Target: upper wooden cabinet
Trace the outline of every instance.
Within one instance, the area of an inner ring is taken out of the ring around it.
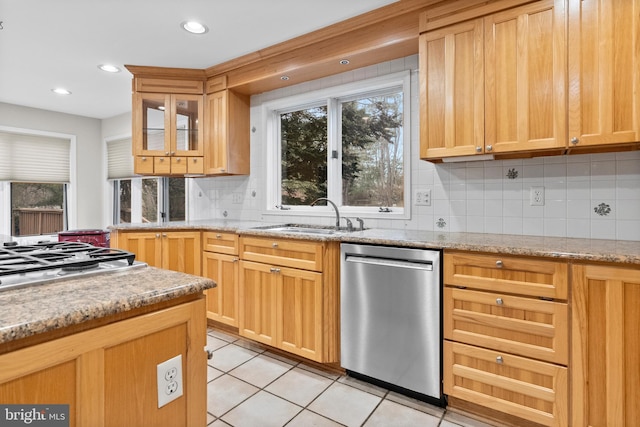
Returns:
[[[640,40],[637,35],[640,31],[640,0],[605,1],[591,0],[569,0],[569,33],[568,50],[569,90],[569,145],[576,148],[576,152],[583,152],[590,148],[626,144],[640,141]]]
[[[447,5],[425,12],[422,17],[420,43],[421,158],[431,160],[463,155],[563,151],[566,146],[566,45],[565,2],[561,0],[544,0],[502,10],[519,2],[479,2],[473,16],[473,10],[451,15],[451,6]],[[465,21],[450,25],[453,16]]]
[[[237,94],[226,88],[226,79],[217,77],[207,80],[195,70],[181,70],[126,66],[134,74],[132,111],[134,170],[136,174],[162,176],[250,174],[249,153],[250,149],[249,124],[250,105],[249,96]],[[172,78],[144,77],[152,73],[166,74]],[[189,76],[196,74],[192,79],[176,79],[183,72]]]
[[[205,149],[205,175],[241,175],[250,173],[250,105],[249,96],[236,93],[227,89],[206,94]]]
[[[203,174],[204,133],[201,125],[204,108],[202,95],[142,93],[138,92],[133,94],[133,151],[136,159],[135,166],[136,173],[160,175]]]

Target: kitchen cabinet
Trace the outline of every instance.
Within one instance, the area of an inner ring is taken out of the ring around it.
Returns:
[[[152,93],[136,92],[133,96],[133,151],[135,158],[134,169],[137,174],[167,175],[204,174],[204,132],[201,124],[204,116],[204,97],[200,94]]]
[[[115,316],[111,323],[67,335],[0,355],[0,401],[4,404],[69,404],[69,426],[76,426],[187,426],[206,425],[206,358],[204,348],[206,344],[205,306],[204,299],[200,298],[185,303],[159,309],[122,320]],[[157,398],[157,364],[182,354],[183,396],[159,408]]]
[[[638,398],[640,394],[640,318],[640,270],[637,266],[577,265],[572,266],[572,384],[572,426],[636,426],[640,417]]]
[[[250,111],[249,96],[240,94],[230,90],[220,90],[206,95],[205,150],[205,161],[204,170],[207,175],[248,175],[250,171],[250,121],[249,117]]]
[[[240,240],[240,256],[239,333],[244,336],[306,358],[323,363],[338,362],[339,270],[339,243],[242,236]]]
[[[640,142],[640,47],[640,40],[636,36],[640,31],[640,0],[613,1],[581,0],[569,0],[569,38],[568,43],[569,103],[569,144],[573,152],[602,151],[608,147]]]
[[[566,147],[566,13],[564,0],[546,0],[531,2],[470,2],[476,4],[445,5],[433,8],[421,14],[419,47],[420,63],[420,95],[421,139],[420,158],[427,160],[439,160],[450,157],[484,154],[518,154],[563,152]],[[464,10],[454,10],[464,5]]]
[[[488,416],[498,413],[546,426],[568,426],[568,401],[569,323],[567,299],[568,295],[568,266],[566,262],[541,259],[465,252],[444,251],[444,285],[443,314],[444,332],[443,377],[444,393],[448,395],[451,406],[486,408]]]
[[[155,267],[197,275],[201,275],[201,231],[173,231],[159,230],[150,232],[124,231],[119,230],[112,234],[112,244],[116,247],[136,254],[136,260],[143,262]]]
[[[202,275],[216,281],[217,287],[205,291],[207,298],[207,318],[236,328],[238,327],[238,289],[239,276],[238,235],[234,233],[216,232],[202,232],[203,249],[202,256]]]

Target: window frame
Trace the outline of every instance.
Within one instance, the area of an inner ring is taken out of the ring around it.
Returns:
[[[0,125],[0,132],[5,132],[23,134],[30,136],[40,136],[64,139],[68,139],[70,143],[69,150],[69,182],[65,182],[65,199],[66,205],[64,208],[65,226],[65,230],[75,229],[77,226],[77,146],[75,135],[56,132],[44,131]],[[0,181],[0,200],[5,208],[0,210],[0,234],[8,236],[12,236],[11,223],[11,181]],[[33,240],[35,236],[16,236],[12,238],[20,243]],[[42,235],[37,237],[41,240],[46,236],[55,237],[58,235]]]
[[[143,179],[158,179],[158,192],[157,215],[158,220],[154,223],[167,223],[172,221],[169,215],[169,179],[178,177],[144,176],[137,176],[135,177],[110,180],[111,204],[111,223],[115,225],[124,223],[120,222],[120,200],[119,193],[121,181],[127,180],[131,180],[131,224],[142,223],[142,185]],[[189,201],[190,186],[187,178],[183,178],[185,181],[185,222],[189,217]]]
[[[364,218],[387,219],[410,219],[411,183],[410,163],[411,143],[411,74],[409,70],[381,76],[277,99],[262,104],[263,127],[266,131],[266,204],[264,213],[268,215],[290,215],[321,216],[334,215],[331,206],[317,206],[281,205],[281,161],[280,114],[312,107],[327,105],[327,163],[327,197],[337,204],[343,216],[359,216]],[[349,206],[342,205],[342,154],[341,145],[342,139],[340,121],[341,108],[340,103],[364,97],[387,92],[395,88],[401,88],[403,95],[403,147],[404,207],[389,207],[392,212],[380,212],[379,207]],[[338,158],[333,162],[329,161],[332,150],[338,150]]]

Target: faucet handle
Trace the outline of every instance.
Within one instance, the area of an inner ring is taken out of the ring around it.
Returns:
[[[358,221],[359,225],[359,231],[363,231],[364,229],[364,220],[362,218],[358,217],[356,217],[356,221]]]
[[[345,220],[347,224],[347,230],[348,232],[352,232],[353,230],[353,224],[350,218],[344,217],[343,217]]]

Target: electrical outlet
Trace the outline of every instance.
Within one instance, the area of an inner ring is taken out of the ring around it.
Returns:
[[[241,204],[243,200],[243,194],[239,192],[233,192],[232,196],[233,198],[233,203],[236,204]]]
[[[545,196],[544,187],[540,186],[542,187],[531,187],[530,190],[530,205],[533,206],[544,206],[545,202]]]
[[[425,190],[420,190],[415,192],[415,205],[430,206],[431,204],[431,191],[432,190],[429,189]]]
[[[158,399],[158,408],[163,406],[183,395],[182,372],[182,354],[157,365],[157,377]]]

